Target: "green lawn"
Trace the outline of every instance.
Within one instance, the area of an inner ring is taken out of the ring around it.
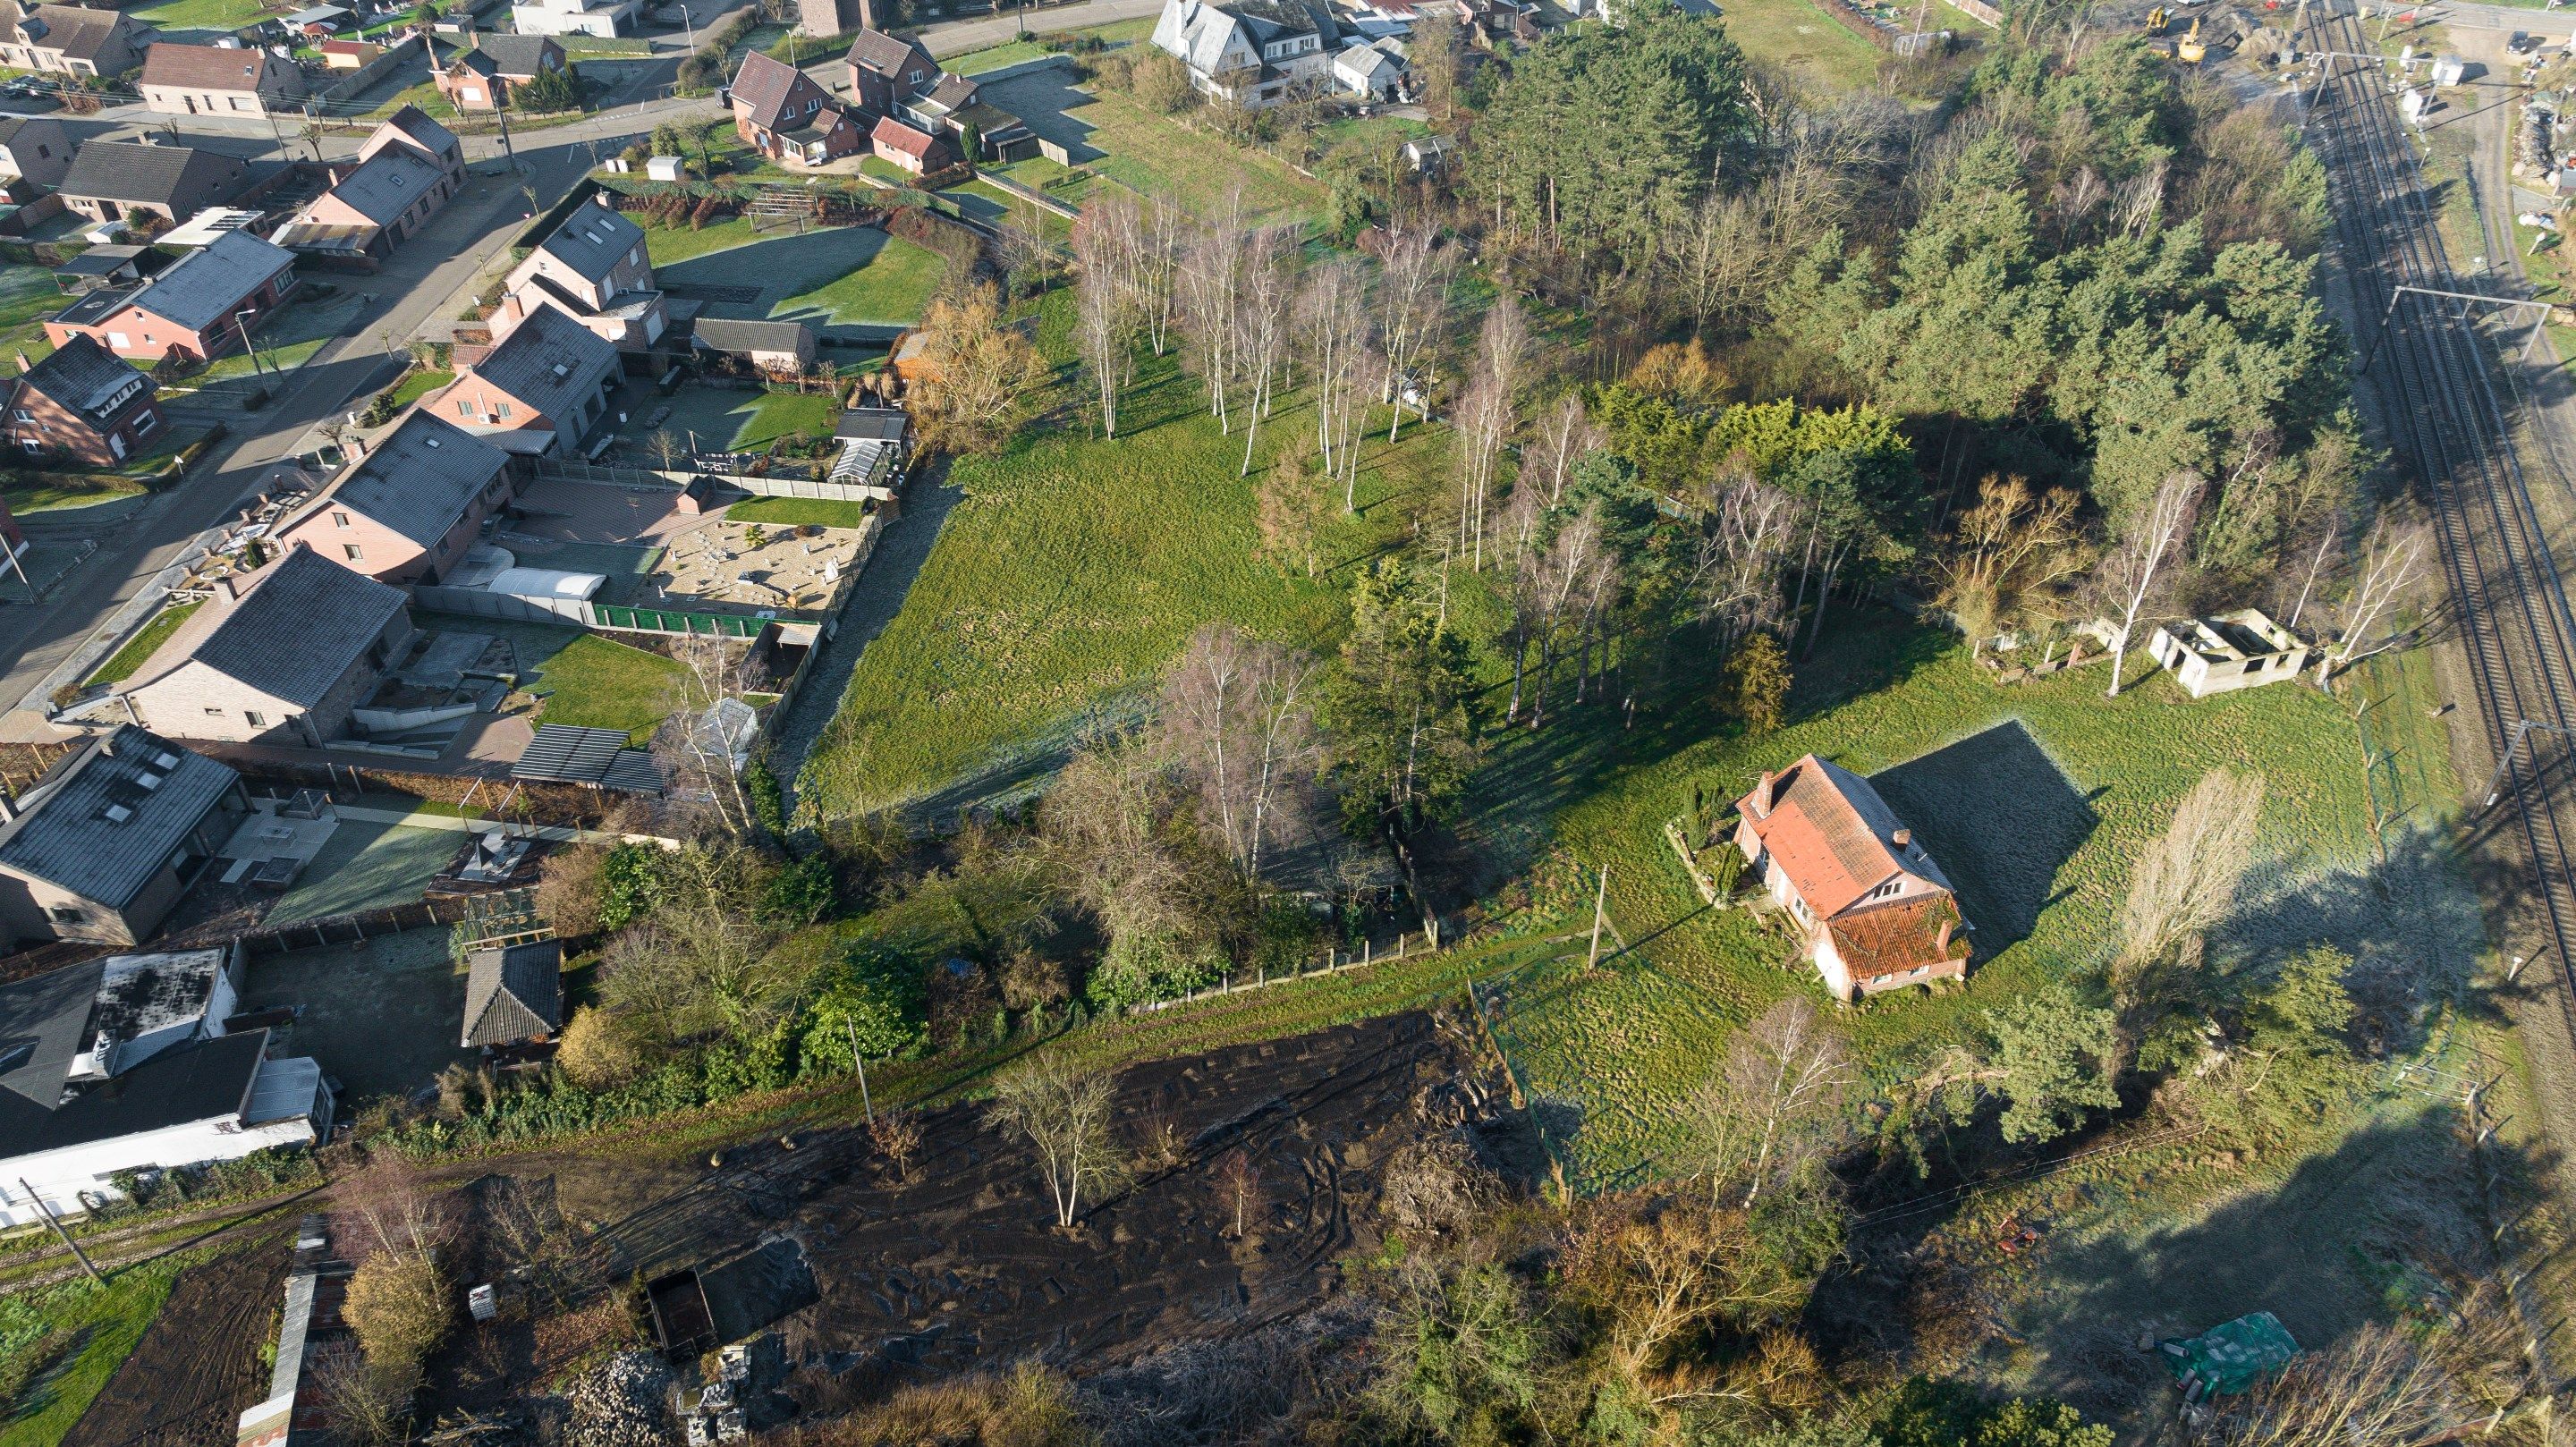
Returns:
[[[880,156],[870,153],[860,157],[859,169],[865,175],[900,186],[909,188],[915,186],[917,178]]]
[[[93,686],[121,682],[136,673],[183,623],[203,606],[203,600],[193,600],[164,608],[102,664],[86,681]]]
[[[998,457],[958,459],[948,481],[964,489],[898,615],[861,656],[840,709],[808,763],[805,780],[828,813],[843,814],[915,798],[963,774],[1051,750],[1093,710],[1118,707],[1166,665],[1197,626],[1218,619],[1322,650],[1334,646],[1351,561],[1373,552],[1397,526],[1389,496],[1432,489],[1445,474],[1448,440],[1440,429],[1412,428],[1392,451],[1379,436],[1364,453],[1360,519],[1327,530],[1320,583],[1255,562],[1255,482],[1238,477],[1244,434],[1221,435],[1197,385],[1171,359],[1145,358],[1121,410],[1119,438],[1101,441],[1079,422],[1021,437]],[[1314,420],[1302,396],[1287,395],[1260,435],[1255,474],[1283,449],[1310,447]],[[1051,358],[1065,354],[1069,300],[1051,294],[1040,339]]]
[[[368,114],[370,118],[386,118],[407,105],[415,106],[434,119],[445,121],[459,119],[459,114],[453,105],[437,88],[434,82],[425,81],[406,88]]]
[[[795,526],[818,526],[853,529],[862,527],[868,515],[868,505],[862,502],[778,497],[761,497],[734,504],[726,510],[725,517],[729,521]]]
[[[67,1362],[39,1380],[19,1403],[0,1403],[0,1447],[53,1447],[69,1432],[132,1351],[168,1297],[178,1272],[204,1253],[190,1253],[117,1270],[104,1283],[81,1279],[33,1293],[0,1297],[0,1353],[30,1350],[51,1329],[74,1332]]]
[[[1069,119],[1092,129],[1085,142],[1107,153],[1084,164],[1144,195],[1167,194],[1195,213],[1212,214],[1225,205],[1232,190],[1240,185],[1247,214],[1258,221],[1312,220],[1321,211],[1326,189],[1270,155],[1233,145],[1216,135],[1152,113],[1123,95],[1103,90],[1067,112]]]
[[[1062,242],[1070,237],[1071,219],[1013,195],[978,178],[942,190],[936,195],[955,206],[961,215],[993,225],[1012,225],[1051,241]]]
[[[745,417],[729,445],[736,451],[759,451],[777,439],[808,430],[829,434],[838,419],[839,410],[836,398],[829,394],[783,393],[763,392],[754,403],[734,410]]]
[[[1740,0],[1725,7],[1726,31],[1750,58],[1788,72],[1809,83],[1834,90],[1870,90],[1887,54],[1808,0]]]
[[[295,301],[250,334],[257,350],[256,366],[251,355],[238,349],[216,358],[190,381],[198,384],[288,372],[308,360],[323,347],[344,334],[366,306],[363,297],[345,294],[331,297],[309,297]]]
[[[134,496],[146,490],[140,484],[122,479],[111,480],[102,474],[93,477],[73,478],[52,478],[23,485],[13,484],[0,490],[0,498],[13,514],[21,515],[67,508],[75,508]]]
[[[130,12],[137,18],[163,29],[237,30],[257,22],[269,12],[256,0],[166,0],[162,3],[138,8]]]
[[[2209,768],[2224,766],[2266,781],[2261,833],[2279,863],[2268,889],[2281,903],[2226,931],[2213,950],[2260,950],[2331,937],[2402,941],[2411,922],[2368,900],[2369,818],[2353,721],[2343,706],[2304,686],[2273,686],[2194,702],[2158,675],[2108,701],[2098,666],[2006,689],[1969,664],[1952,639],[1882,616],[1844,617],[1800,674],[1790,726],[1756,741],[1719,730],[1695,704],[1625,733],[1572,713],[1538,736],[1513,736],[1494,755],[1466,832],[1506,871],[1528,861],[1528,880],[1504,896],[1529,931],[1576,929],[1588,923],[1595,869],[1608,865],[1610,918],[1618,939],[1638,944],[1594,974],[1575,967],[1536,972],[1494,993],[1500,1033],[1527,1089],[1579,1103],[1584,1121],[1573,1150],[1587,1180],[1611,1180],[1649,1160],[1670,1140],[1671,1105],[1707,1072],[1735,1026],[1788,993],[1822,994],[1788,940],[1766,932],[1748,912],[1705,909],[1660,833],[1694,779],[1717,801],[1732,801],[1759,776],[1812,750],[1875,780],[1960,888],[1978,953],[1963,994],[1885,996],[1845,1017],[1854,1048],[1880,1069],[1900,1069],[1926,1044],[1958,1037],[1977,1012],[2039,980],[2085,968],[2109,947],[2131,860],[2165,827],[2174,806]]]
[[[403,378],[393,391],[393,403],[398,408],[408,406],[427,394],[452,382],[455,375],[452,371],[428,369],[416,369]]]
[[[682,666],[662,655],[587,632],[571,640],[539,665],[534,676],[522,680],[523,688],[546,695],[538,722],[628,730],[638,745],[648,742],[653,731],[669,713]]]
[[[973,76],[1043,58],[1055,52],[1034,42],[1016,40],[943,61],[943,67],[950,73],[965,76]]]
[[[696,229],[645,224],[640,216],[630,213],[629,219],[644,225],[649,258],[657,267],[687,260],[713,252],[747,244],[761,239],[747,218],[737,217]]]
[[[938,253],[899,237],[882,234],[882,242],[862,266],[816,288],[791,296],[771,310],[774,317],[804,317],[819,312],[816,323],[902,325],[917,321],[946,278],[946,263]]]

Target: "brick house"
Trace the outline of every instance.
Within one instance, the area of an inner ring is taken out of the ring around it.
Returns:
[[[157,110],[190,114],[258,114],[298,108],[308,91],[300,68],[264,49],[192,45],[162,40],[146,51],[139,86],[145,106]]]
[[[918,41],[898,38],[867,28],[858,35],[846,57],[852,97],[868,120],[895,112],[898,105],[934,87],[940,75],[940,65]]]
[[[47,335],[59,348],[76,335],[87,335],[120,357],[156,363],[172,356],[202,362],[243,344],[243,334],[260,326],[295,289],[294,254],[244,231],[228,232],[135,287],[93,290],[45,324]]]
[[[534,307],[483,358],[470,364],[452,383],[422,398],[419,409],[512,452],[570,454],[606,413],[608,395],[622,373],[618,350],[561,308],[548,304]]]
[[[50,117],[0,117],[0,175],[19,178],[48,187],[57,186],[68,171],[76,148],[63,124]]]
[[[864,134],[848,113],[848,108],[798,68],[758,52],[747,53],[731,87],[731,102],[738,135],[763,155],[773,159],[814,167],[865,149]]]
[[[226,203],[243,193],[251,181],[246,161],[227,153],[148,140],[121,141],[94,139],[82,144],[56,190],[71,210],[97,221],[139,221],[155,217],[173,225],[205,208]]]
[[[408,151],[436,167],[444,177],[450,198],[464,186],[466,175],[460,139],[416,106],[405,104],[371,133],[358,152],[362,162],[392,149]]]
[[[146,939],[215,857],[248,807],[235,770],[129,725],[90,740],[64,757],[16,799],[0,795],[0,936],[16,939],[64,939],[130,945]]]
[[[505,277],[506,299],[488,324],[496,343],[537,310],[551,306],[577,319],[582,325],[623,352],[648,352],[661,340],[670,322],[665,295],[656,288],[642,229],[608,204],[609,193],[601,192],[600,205],[579,207]]]
[[[19,353],[21,375],[10,384],[6,403],[9,437],[19,452],[31,456],[57,454],[92,467],[110,468],[144,451],[163,423],[151,379],[86,336],[75,336],[41,361],[30,366]]]
[[[12,3],[5,12],[11,17],[0,31],[0,64],[20,69],[81,77],[113,77],[123,75],[139,64],[157,32],[151,25],[112,10],[66,5],[26,5]]]
[[[417,406],[282,524],[278,534],[288,546],[302,545],[339,566],[390,584],[435,583],[464,558],[485,522],[515,495],[506,452]]]
[[[955,153],[946,141],[889,116],[877,119],[871,138],[873,153],[899,168],[916,175],[938,171],[956,163]]]
[[[546,35],[521,34],[517,35],[481,35],[471,47],[458,51],[435,79],[441,94],[461,111],[495,111],[509,104],[510,89],[536,81],[540,76],[564,72],[569,60],[561,43]]]
[[[371,698],[386,670],[400,663],[413,637],[405,593],[339,565],[299,542],[291,542],[280,559],[243,582],[230,575],[217,580],[215,596],[182,624],[135,675],[116,687],[132,716],[163,737],[313,747],[348,734],[351,712]]]
[[[1778,773],[1765,773],[1753,791],[1737,801],[1739,820],[1734,838],[1750,869],[1804,931],[1804,951],[1831,990],[1842,999],[1965,976],[1970,950],[1954,890],[1942,871],[1866,779],[1809,754]]]
[[[454,191],[453,181],[437,167],[407,148],[387,148],[349,167],[334,166],[333,186],[305,206],[290,223],[275,233],[276,243],[303,254],[346,260],[379,261],[428,222]]]

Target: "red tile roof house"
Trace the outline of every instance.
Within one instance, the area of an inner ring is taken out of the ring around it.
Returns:
[[[201,363],[243,344],[245,331],[256,331],[295,289],[294,254],[243,231],[234,231],[195,251],[139,286],[91,291],[45,325],[47,335],[59,348],[77,335],[87,335],[120,357],[153,364],[173,356]]]
[[[1809,754],[1777,774],[1766,772],[1754,790],[1739,801],[1735,842],[1772,896],[1805,929],[1805,953],[1836,995],[1843,999],[1964,976],[1970,951],[1953,886],[1867,780]]]
[[[300,253],[360,264],[370,269],[427,222],[461,185],[461,152],[453,135],[410,106],[376,130],[356,165],[334,164],[332,188],[312,201],[273,239]],[[420,134],[396,126],[405,117],[416,117]],[[442,136],[446,144],[443,152],[436,143]]]
[[[299,108],[307,89],[300,68],[262,49],[190,45],[161,40],[146,51],[139,86],[144,105],[155,110],[188,114],[256,114]]]
[[[19,353],[20,376],[9,384],[5,404],[10,438],[18,451],[29,456],[59,455],[93,467],[112,467],[143,451],[164,422],[155,402],[155,385],[147,376],[84,336],[77,336],[31,367]]]
[[[941,75],[939,64],[918,41],[900,39],[871,29],[864,29],[854,41],[846,59],[849,68],[851,93],[861,111],[869,120],[892,112],[898,105],[932,89]]]
[[[461,111],[494,111],[507,104],[510,89],[567,68],[567,54],[560,43],[548,35],[482,35],[468,48],[458,51],[435,79],[441,94]]]
[[[888,116],[877,120],[871,139],[874,153],[899,168],[917,175],[942,170],[956,163],[955,153],[947,142]]]
[[[738,135],[766,157],[788,163],[817,167],[866,150],[866,137],[845,106],[797,68],[755,51],[746,55],[729,91]]]

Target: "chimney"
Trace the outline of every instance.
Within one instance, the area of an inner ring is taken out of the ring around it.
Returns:
[[[1892,842],[1900,850],[1911,848],[1913,837],[1910,829],[1901,827],[1892,832]]]
[[[240,595],[237,577],[229,572],[218,576],[214,581],[214,587],[229,601],[238,601]]]
[[[861,29],[872,31],[876,29],[874,22],[872,0],[859,0],[860,19]]]
[[[1774,795],[1777,776],[1769,771],[1764,771],[1753,797],[1754,811],[1757,817],[1767,817],[1772,811],[1774,804]]]
[[[1956,921],[1945,917],[1940,924],[1936,938],[1936,952],[1943,959],[1948,959],[1948,947],[1951,941]]]

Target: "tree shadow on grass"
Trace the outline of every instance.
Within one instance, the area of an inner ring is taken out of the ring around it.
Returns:
[[[2051,898],[2057,875],[2097,828],[2100,816],[2019,720],[2009,720],[1877,774],[1871,781],[1922,841],[1958,890],[1976,949],[1987,959],[2029,936]]]

